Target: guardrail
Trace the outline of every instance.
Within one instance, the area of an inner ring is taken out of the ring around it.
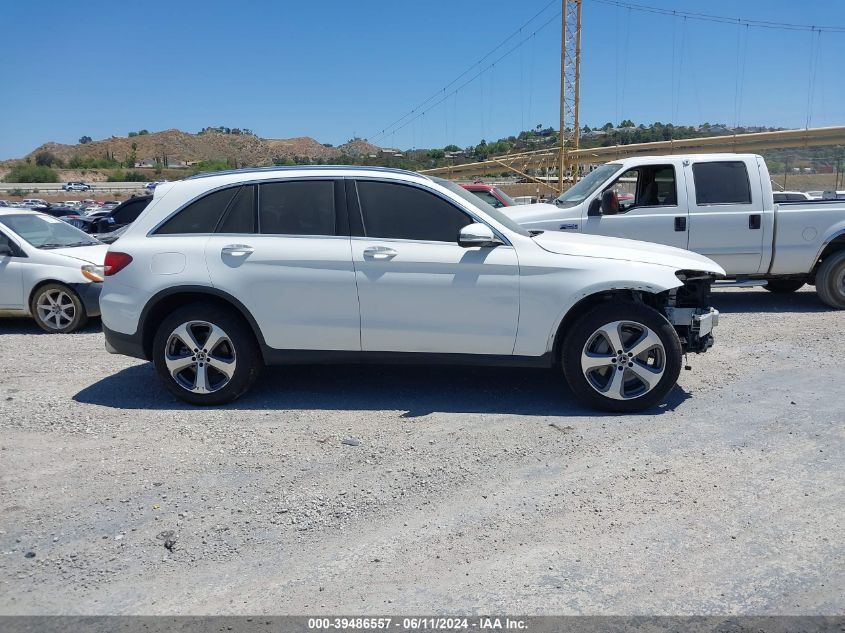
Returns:
[[[0,183],[0,192],[9,192],[17,189],[27,191],[35,195],[35,190],[39,193],[47,194],[76,193],[80,194],[89,193],[113,193],[136,192],[145,191],[145,182],[101,182],[97,183],[85,183],[90,185],[92,189],[86,192],[66,192],[62,189],[63,183]]]

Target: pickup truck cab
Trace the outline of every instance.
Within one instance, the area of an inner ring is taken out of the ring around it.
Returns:
[[[691,250],[711,258],[724,268],[729,278],[741,283],[759,283],[774,292],[793,292],[805,283],[814,284],[821,299],[832,307],[845,310],[845,204],[836,200],[808,200],[775,204],[768,170],[762,157],[750,154],[704,154],[637,157],[616,161],[598,167],[552,203],[507,208],[502,211],[528,229],[587,233],[649,241]]]

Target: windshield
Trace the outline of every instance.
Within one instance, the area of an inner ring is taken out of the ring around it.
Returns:
[[[530,233],[510,218],[491,205],[454,182],[439,178],[431,179],[438,184],[448,189],[459,196],[466,201],[510,230],[518,234],[526,237],[530,236]]]
[[[45,249],[95,245],[100,243],[78,229],[61,220],[50,216],[38,214],[0,215],[0,222],[31,245],[40,249]]]
[[[608,163],[597,168],[584,177],[576,184],[565,192],[555,200],[555,204],[560,207],[571,207],[581,203],[596,190],[617,171],[623,167],[618,163]]]
[[[494,189],[500,197],[506,202],[506,206],[516,206],[517,204],[513,198],[508,195],[503,191],[499,188]]]

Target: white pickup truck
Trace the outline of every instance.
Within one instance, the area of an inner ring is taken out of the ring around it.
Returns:
[[[845,309],[845,200],[826,200],[774,203],[769,173],[762,156],[747,154],[702,154],[639,157],[610,162],[595,169],[550,204],[525,205],[501,209],[529,230],[553,230],[605,235],[660,243],[695,251],[719,262],[735,285],[763,285],[772,292],[793,292],[806,283],[814,284],[821,300],[834,308]]]

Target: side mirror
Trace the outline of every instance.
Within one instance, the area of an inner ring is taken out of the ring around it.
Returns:
[[[591,202],[588,208],[588,217],[598,217],[602,215],[601,203],[601,199],[599,197],[595,197]]]
[[[462,247],[494,247],[502,244],[502,241],[495,236],[491,228],[484,224],[478,223],[473,223],[462,228],[459,233],[458,244]]]
[[[601,196],[601,210],[603,215],[614,215],[619,213],[619,203],[618,196],[614,190],[608,189],[603,192]]]

